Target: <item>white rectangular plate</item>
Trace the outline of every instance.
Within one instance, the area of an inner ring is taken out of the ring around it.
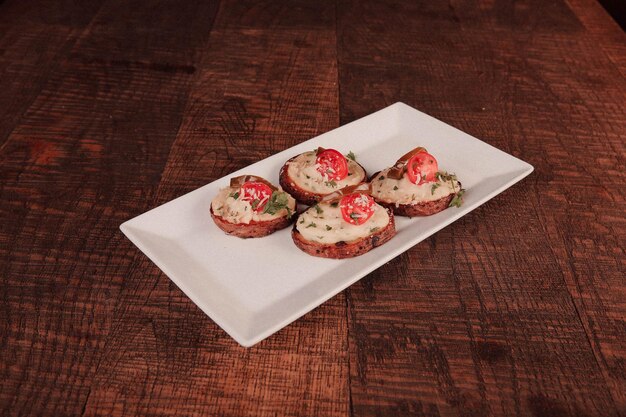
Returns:
[[[482,204],[531,173],[532,166],[475,138],[402,103],[397,103],[382,110],[309,140],[249,166],[149,211],[122,224],[121,231],[162,270],[198,306],[241,345],[248,347],[266,338],[327,300],[372,271]],[[231,177],[246,174],[260,175],[277,185],[279,170],[286,160],[297,154],[314,149],[319,146],[337,149],[344,153],[351,150],[370,174],[393,164],[398,157],[414,147],[423,146],[438,159],[440,169],[456,173],[466,191],[462,208],[451,208],[432,216],[423,218],[397,218],[396,225],[398,233],[391,241],[359,257],[343,260],[335,260],[312,257],[299,250],[293,243],[288,228],[263,238],[244,240],[224,234],[213,222],[209,213],[210,202],[220,188],[227,186]]]

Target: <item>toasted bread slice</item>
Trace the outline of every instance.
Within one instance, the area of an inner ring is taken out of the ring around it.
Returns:
[[[297,247],[310,255],[319,257],[339,259],[349,258],[359,256],[389,241],[396,233],[394,218],[391,210],[387,208],[387,212],[389,216],[389,221],[385,227],[365,237],[350,241],[341,241],[334,243],[327,244],[311,241],[304,238],[298,230],[295,223],[292,231],[292,238]]]
[[[452,193],[435,200],[424,201],[407,204],[399,204],[393,201],[390,201],[379,198],[374,192],[372,195],[377,203],[392,210],[395,215],[408,217],[427,216],[435,214],[444,210],[449,207],[452,200],[458,193]],[[374,181],[382,171],[378,171],[370,177],[370,182]],[[463,189],[461,183],[457,181],[459,190]]]
[[[215,214],[212,207],[211,208],[210,212],[212,218],[217,226],[222,230],[228,234],[242,238],[253,238],[266,236],[273,233],[278,230],[288,227],[293,221],[293,217],[282,216],[268,221],[252,221],[248,224],[242,223],[230,223],[220,216]]]
[[[317,193],[303,189],[289,176],[288,171],[289,163],[296,159],[300,155],[296,155],[288,160],[281,168],[279,176],[279,183],[284,191],[288,193],[300,203],[310,206],[318,202],[326,195],[332,193]],[[363,167],[363,166],[357,163],[363,170],[365,174],[361,182],[367,182],[367,172]]]
[[[375,198],[377,203],[392,210],[397,215],[411,217],[432,215],[442,211],[449,207],[450,203],[456,194],[451,194],[438,200],[421,202],[413,204],[397,204],[383,201]]]
[[[280,229],[287,227],[293,220],[292,214],[296,208],[296,201],[290,195],[261,177],[253,175],[243,175],[230,179],[230,185],[219,190],[211,202],[210,210],[211,216],[217,226],[228,234],[243,238],[249,238],[266,236]]]

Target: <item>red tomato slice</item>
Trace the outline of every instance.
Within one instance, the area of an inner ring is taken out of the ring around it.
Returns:
[[[272,193],[272,189],[266,184],[259,182],[245,182],[241,187],[241,195],[242,201],[248,201],[252,204],[252,209],[256,212],[262,211],[269,200]]]
[[[340,207],[343,219],[347,222],[354,225],[360,225],[366,222],[373,215],[375,207],[375,202],[373,198],[367,194],[353,193],[354,194],[349,194],[343,197],[340,202]]]
[[[426,152],[419,152],[410,158],[407,164],[407,174],[408,178],[411,182],[419,185],[424,183],[436,181],[436,174],[438,171],[438,164],[435,157]]]
[[[316,163],[320,166],[316,169],[323,175],[325,175],[332,180],[343,180],[348,174],[348,164],[346,159],[339,151],[332,149],[326,149],[317,155]]]

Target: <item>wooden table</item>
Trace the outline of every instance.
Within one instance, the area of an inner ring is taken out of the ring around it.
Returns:
[[[243,2],[94,0],[89,2],[5,0],[0,10],[0,415],[77,415],[450,416],[491,415],[548,416],[626,416],[626,76],[626,36],[594,0],[515,1],[288,1]],[[121,222],[246,165],[400,100],[534,164],[535,172],[527,179],[368,276],[307,315],[251,349],[240,348],[117,230]]]

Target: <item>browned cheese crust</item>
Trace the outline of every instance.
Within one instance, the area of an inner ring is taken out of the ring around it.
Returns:
[[[384,228],[366,237],[348,242],[342,241],[331,244],[325,244],[306,240],[297,229],[295,223],[292,231],[292,238],[297,247],[309,254],[313,256],[328,258],[341,259],[355,257],[363,254],[389,241],[396,233],[394,218],[392,211],[387,209],[390,219],[388,225]]]
[[[279,182],[284,191],[288,193],[299,202],[306,205],[311,206],[320,201],[326,194],[319,194],[307,191],[299,187],[288,175],[288,163],[300,155],[296,155],[288,160],[281,168],[279,176]],[[367,171],[359,164],[364,171],[365,175],[362,182],[366,182],[367,178]]]
[[[278,230],[288,227],[293,221],[295,216],[290,217],[284,216],[268,221],[258,222],[252,221],[248,224],[242,223],[231,223],[223,219],[223,217],[216,215],[211,207],[210,213],[212,218],[217,226],[222,230],[228,234],[242,238],[251,238],[267,236]]]

